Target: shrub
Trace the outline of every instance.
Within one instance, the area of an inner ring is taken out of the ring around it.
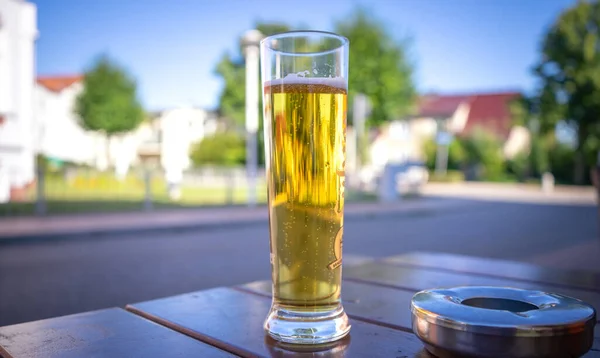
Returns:
[[[508,160],[506,164],[507,170],[507,174],[513,176],[518,180],[522,182],[528,178],[530,171],[530,156],[524,152],[520,152],[512,158]]]
[[[460,170],[464,166],[467,156],[462,140],[459,138],[455,138],[450,144],[448,150],[448,163],[447,170]],[[423,152],[425,156],[425,164],[429,170],[435,170],[437,151],[438,147],[433,138],[424,142]]]
[[[483,131],[476,131],[462,140],[466,155],[468,165],[472,168],[475,167],[476,169],[475,179],[494,181],[505,179],[505,160],[502,151],[502,145],[499,139],[487,132]]]
[[[243,165],[245,162],[245,139],[234,133],[217,133],[212,136],[204,138],[203,140],[193,145],[190,152],[190,158],[195,166],[210,165],[225,166],[232,166]]]

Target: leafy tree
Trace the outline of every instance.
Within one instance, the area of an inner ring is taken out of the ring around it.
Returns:
[[[509,106],[511,117],[511,122],[512,126],[522,126],[530,129],[530,128],[535,120],[536,119],[533,112],[533,99],[525,96],[520,96],[515,99],[509,102]]]
[[[335,31],[351,40],[349,77],[350,104],[355,93],[363,93],[369,97],[372,109],[368,124],[378,125],[402,116],[408,112],[415,98],[415,89],[412,79],[413,69],[408,57],[408,40],[397,41],[391,36],[380,20],[367,13],[364,9],[358,8],[349,18],[336,24]],[[216,74],[224,79],[224,87],[219,100],[220,113],[224,116],[233,119],[235,123],[241,126],[244,122],[245,69],[241,48],[235,55],[225,54],[215,69]],[[291,27],[280,23],[259,23],[254,27],[267,36],[291,30]]]
[[[224,80],[224,86],[219,98],[219,111],[222,116],[232,120],[235,125],[243,127],[245,118],[245,70],[243,58],[232,58],[229,54],[225,54],[217,66],[215,72]]]
[[[549,153],[552,147],[549,140],[550,136],[543,137],[537,136],[531,136],[531,149],[529,155],[529,169],[531,174],[536,177],[540,177],[551,169],[550,166],[550,162]]]
[[[535,72],[542,84],[536,98],[540,113],[541,127],[543,131],[553,130],[559,120],[564,120],[577,131],[576,163],[574,177],[576,183],[583,183],[585,166],[593,164],[594,152],[600,149],[600,113],[600,42],[600,1],[579,1],[576,5],[565,11],[548,31],[542,45],[542,60],[536,67]]]
[[[574,159],[576,154],[574,149],[566,144],[556,143],[551,149],[549,155],[550,166],[556,182],[561,183],[569,184],[573,182]]]
[[[85,74],[83,81],[83,90],[76,99],[75,110],[84,129],[103,133],[107,137],[106,156],[107,163],[109,163],[109,144],[112,136],[133,130],[144,120],[144,113],[137,97],[136,83],[125,70],[108,57],[102,55]]]
[[[519,152],[514,156],[508,160],[507,159],[506,165],[508,173],[515,176],[519,181],[525,181],[529,177],[530,173],[530,160],[529,155],[525,152]]]
[[[390,35],[388,30],[382,25],[382,21],[376,18],[360,7],[348,19],[337,23],[335,27],[336,32],[350,39],[349,64],[349,86],[350,104],[355,94],[360,93],[367,95],[371,103],[372,110],[367,123],[373,126],[377,126],[388,121],[396,119],[408,113],[415,98],[415,90],[412,79],[413,69],[408,57],[407,40],[397,41]]]
[[[239,50],[234,54],[224,54],[217,66],[214,72],[224,80],[224,86],[219,98],[219,111],[221,115],[233,121],[233,126],[243,128],[245,121],[245,64],[241,46],[241,37]],[[289,31],[291,28],[285,24],[277,23],[257,23],[254,27],[264,35],[268,36],[283,32]],[[262,96],[259,96],[259,119],[258,142],[258,157],[260,163],[264,162],[264,150],[262,100]],[[259,87],[259,93],[263,92]]]
[[[200,141],[191,146],[190,157],[195,167],[196,166],[208,165],[229,166],[243,165],[245,161],[245,143],[244,138],[233,132],[224,132],[222,133],[217,133]]]

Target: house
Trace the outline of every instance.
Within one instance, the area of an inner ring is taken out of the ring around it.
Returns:
[[[33,183],[35,176],[34,143],[35,139],[31,132],[34,116],[32,102],[34,94],[35,54],[35,42],[38,35],[36,20],[36,7],[30,2],[19,0],[0,0],[0,202],[6,202],[11,196],[15,197],[27,186]]]
[[[80,124],[75,109],[76,99],[83,89],[83,75],[76,74],[74,75],[63,75],[39,76],[36,81],[35,92],[35,104],[36,112],[34,124],[34,134],[36,138],[36,144],[35,151],[56,162],[67,162],[86,165],[102,170],[111,165],[128,167],[135,158],[135,153],[136,135],[130,133],[119,136],[115,136],[107,143],[107,138],[100,133],[85,130]],[[109,149],[109,158],[107,158],[107,144]]]
[[[98,134],[86,131],[82,128],[74,111],[74,106],[77,95],[81,92],[83,75],[60,75],[58,76],[41,76],[37,78],[35,90],[36,116],[35,124],[36,152],[42,154],[50,159],[102,167],[101,159],[105,152],[104,138]]]
[[[504,155],[509,158],[528,147],[529,143],[529,132],[524,128],[511,125],[510,103],[519,97],[520,93],[512,92],[477,93],[458,95],[426,95],[420,98],[416,114],[403,120],[393,121],[377,135],[370,148],[370,155],[373,166],[380,168],[387,163],[398,163],[408,160],[419,160],[424,159],[422,149],[425,141],[435,138],[439,143],[448,143],[454,136],[467,136],[478,130],[484,130],[493,134],[504,142]]]
[[[165,170],[169,168],[179,168],[183,170],[189,168],[189,149],[192,143],[216,131],[217,121],[210,113],[200,108],[182,107],[151,113],[145,121],[133,132],[113,136],[108,143],[106,137],[100,133],[83,130],[74,109],[76,99],[83,88],[83,75],[38,76],[36,87],[36,118],[34,128],[36,139],[36,151],[55,161],[69,162],[88,165],[102,170],[112,165],[120,175],[125,175],[131,166],[143,163],[153,163]]]
[[[148,131],[143,140],[138,146],[137,151],[141,157],[160,165],[166,171],[180,171],[190,168],[189,152],[193,143],[201,140],[206,136],[213,134],[217,131],[219,124],[218,118],[212,113],[203,109],[192,107],[180,107],[154,113],[151,118],[146,124]]]

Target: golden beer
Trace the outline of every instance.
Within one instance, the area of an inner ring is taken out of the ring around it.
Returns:
[[[297,77],[289,81],[282,80],[267,82],[264,88],[266,157],[270,219],[270,242],[274,304],[284,309],[306,312],[317,312],[335,309],[340,303],[344,197],[345,144],[347,97],[345,83],[333,79]]]

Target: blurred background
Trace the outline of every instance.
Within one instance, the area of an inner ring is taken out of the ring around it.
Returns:
[[[600,156],[600,5],[598,1],[552,0],[538,1],[415,0],[377,1],[155,1],[0,0],[0,325],[118,305],[202,289],[270,278],[261,103],[246,102],[247,91],[260,92],[260,85],[247,76],[248,48],[265,36],[292,30],[334,31],[350,39],[349,102],[347,144],[347,213],[344,248],[344,265],[412,251],[439,251],[523,261],[575,270],[599,270],[600,247],[596,188]],[[248,124],[248,113],[259,118],[258,131]]]

